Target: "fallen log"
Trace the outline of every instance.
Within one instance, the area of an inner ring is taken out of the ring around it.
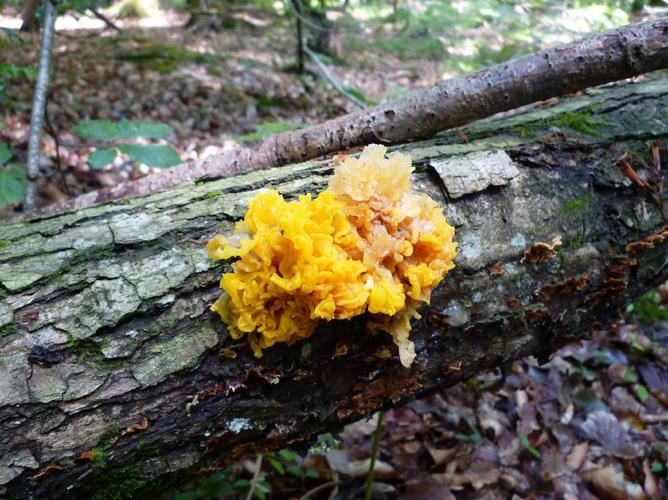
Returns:
[[[323,324],[313,337],[293,345],[273,346],[258,360],[245,342],[231,341],[221,320],[207,309],[219,294],[218,280],[223,267],[208,259],[201,243],[216,233],[229,232],[255,192],[269,184],[287,196],[324,189],[333,168],[330,160],[315,161],[203,183],[52,216],[39,217],[0,228],[0,496],[19,497],[87,497],[102,492],[109,497],[157,491],[180,482],[196,469],[218,467],[265,450],[304,443],[318,433],[532,353],[542,359],[557,347],[612,323],[631,299],[668,278],[668,231],[664,224],[662,182],[653,160],[651,141],[668,138],[668,80],[593,89],[581,96],[480,123],[468,129],[468,144],[450,131],[430,141],[396,147],[413,157],[418,188],[442,203],[460,246],[455,268],[436,291],[411,332],[418,356],[410,370],[401,366],[389,334],[367,332],[364,318]]]

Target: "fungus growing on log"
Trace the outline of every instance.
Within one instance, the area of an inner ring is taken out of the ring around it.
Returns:
[[[300,195],[297,201],[287,202],[276,190],[265,190],[252,199],[244,219],[237,223],[232,237],[217,235],[206,245],[210,257],[217,260],[239,257],[232,265],[233,272],[223,274],[220,284],[225,293],[210,308],[221,315],[234,339],[247,335],[255,355],[260,357],[263,350],[278,342],[294,343],[313,334],[319,320],[344,320],[370,312],[369,329],[390,332],[399,349],[400,360],[404,366],[410,366],[415,356],[413,343],[409,340],[410,318],[420,318],[417,309],[421,302],[429,302],[432,290],[454,266],[457,245],[453,242],[454,228],[448,224],[439,205],[427,196],[413,191],[410,180],[412,170],[410,157],[398,153],[385,156],[386,147],[370,144],[358,158],[344,157],[337,168],[328,188],[313,199],[310,194]]]

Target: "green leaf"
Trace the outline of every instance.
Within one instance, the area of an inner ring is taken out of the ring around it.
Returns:
[[[26,176],[23,168],[16,166],[10,166],[0,170],[0,206],[20,203],[23,199],[25,195]]]
[[[114,148],[104,148],[102,149],[98,149],[90,154],[88,157],[88,161],[93,169],[99,169],[113,162],[117,155],[117,150]]]
[[[273,458],[269,457],[268,458],[271,465],[276,471],[278,474],[283,475],[285,474],[285,468],[281,462]]]
[[[243,489],[247,488],[250,484],[250,481],[246,479],[236,479],[232,485],[235,489]]]
[[[304,473],[302,469],[299,466],[295,465],[291,465],[287,467],[286,471],[290,474],[297,477],[303,477]]]
[[[165,168],[174,166],[183,163],[176,150],[169,146],[164,145],[120,144],[118,149],[129,156],[133,160],[144,164],[150,166],[161,168]]]
[[[278,453],[280,457],[287,461],[296,462],[297,458],[298,457],[296,453],[290,450],[286,449],[281,449]]]
[[[78,123],[74,129],[74,133],[84,138],[103,140],[116,140],[140,138],[162,138],[167,136],[172,133],[171,127],[165,124],[155,122],[122,120],[118,122],[114,122],[109,120],[83,120]]]
[[[123,120],[117,123],[118,137],[120,139],[137,138],[164,138],[172,133],[172,129],[169,125],[157,122],[141,121],[135,121]]]
[[[654,462],[651,466],[650,470],[654,473],[662,473],[665,469],[664,465],[660,462],[658,461],[654,461]]]
[[[79,136],[85,138],[108,140],[115,139],[116,133],[116,124],[108,120],[83,120],[78,123],[73,130],[74,133]]]
[[[308,468],[306,471],[306,477],[312,478],[315,479],[319,479],[319,473],[317,470]]]
[[[623,380],[626,382],[636,382],[637,378],[635,374],[631,368],[627,366],[625,369]]]
[[[8,146],[4,143],[0,143],[0,164],[2,164],[6,163],[10,159],[12,155]]]
[[[649,395],[649,392],[646,387],[640,384],[637,384],[634,388],[636,394],[638,398],[641,402],[643,402],[648,399]]]

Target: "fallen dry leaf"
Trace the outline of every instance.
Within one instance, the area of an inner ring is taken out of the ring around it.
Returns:
[[[574,446],[573,449],[567,458],[567,464],[573,471],[577,471],[583,464],[586,459],[589,448],[589,443],[585,442],[581,442]]]
[[[607,454],[622,458],[637,458],[645,453],[646,447],[643,443],[633,439],[624,425],[618,420],[616,416],[608,412],[601,410],[592,412],[588,415],[586,420],[581,426],[582,431],[591,439],[599,442]]]

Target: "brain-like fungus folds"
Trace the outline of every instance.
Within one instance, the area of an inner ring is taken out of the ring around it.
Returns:
[[[401,363],[409,367],[415,356],[414,344],[409,340],[410,318],[420,318],[417,309],[421,302],[429,302],[431,292],[453,266],[457,244],[453,242],[454,228],[448,224],[439,205],[427,196],[413,191],[410,179],[412,170],[410,157],[397,153],[385,156],[386,147],[370,144],[358,158],[345,157],[338,166],[328,188],[313,199],[310,194],[301,195],[296,201],[286,201],[276,190],[264,190],[252,199],[244,219],[238,222],[232,236],[217,235],[206,245],[210,257],[217,260],[237,257],[231,272],[223,275],[220,284],[224,292],[211,308],[223,318],[233,338],[247,335],[256,356],[261,356],[262,350],[278,342],[294,343],[313,334],[320,320],[344,320],[369,312],[369,328],[389,332],[398,346]]]

